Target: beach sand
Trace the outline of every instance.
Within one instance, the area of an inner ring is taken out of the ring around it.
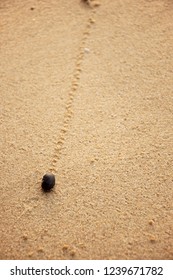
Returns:
[[[0,1],[0,41],[1,115],[0,119],[1,131],[1,151],[0,162],[1,166],[0,207],[0,259],[173,259],[173,110],[173,0],[111,0],[90,1],[90,5],[79,0],[64,1],[56,0],[13,0]],[[56,175],[56,185],[51,192],[44,193],[41,188],[42,177],[47,171]]]

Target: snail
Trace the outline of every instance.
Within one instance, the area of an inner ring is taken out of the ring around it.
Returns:
[[[47,192],[51,190],[55,185],[55,177],[54,175],[50,173],[46,173],[43,177],[42,180],[42,184],[41,184],[43,191]]]

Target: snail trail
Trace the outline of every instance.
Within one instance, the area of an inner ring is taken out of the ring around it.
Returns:
[[[73,113],[73,106],[74,98],[76,94],[79,84],[80,80],[80,76],[83,58],[84,58],[85,48],[86,42],[90,34],[90,32],[91,28],[95,21],[94,19],[95,9],[98,5],[95,5],[96,2],[93,0],[94,1],[89,1],[90,5],[92,3],[90,16],[87,20],[85,28],[83,32],[81,42],[80,42],[78,54],[76,59],[75,68],[73,74],[70,91],[69,90],[67,101],[65,107],[65,111],[63,124],[61,129],[60,130],[60,134],[55,146],[55,150],[54,153],[50,167],[49,172],[44,175],[42,179],[42,189],[47,192],[52,190],[55,185],[55,175],[57,172],[56,166],[59,159],[60,159],[62,150],[65,140],[66,135],[69,129],[70,120],[71,120]]]

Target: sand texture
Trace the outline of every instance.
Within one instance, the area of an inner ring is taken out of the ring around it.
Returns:
[[[0,190],[0,259],[173,259],[173,0],[109,0],[91,1],[87,4],[79,0],[62,1],[58,0],[0,0],[0,81],[1,115],[0,120],[1,146],[0,165],[1,169]],[[56,185],[52,192],[44,193],[41,188],[42,177],[47,171],[56,175]]]

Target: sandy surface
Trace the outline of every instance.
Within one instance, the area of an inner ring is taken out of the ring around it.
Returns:
[[[2,0],[0,4],[0,57],[1,135],[1,150],[0,161],[1,165],[0,224],[0,259],[173,259],[173,253],[173,69],[173,0],[101,0],[100,6],[96,6],[96,1],[92,1],[93,9],[77,0],[66,1],[54,0]],[[51,193],[43,193],[41,189],[41,177],[48,171],[56,174],[56,186]]]

